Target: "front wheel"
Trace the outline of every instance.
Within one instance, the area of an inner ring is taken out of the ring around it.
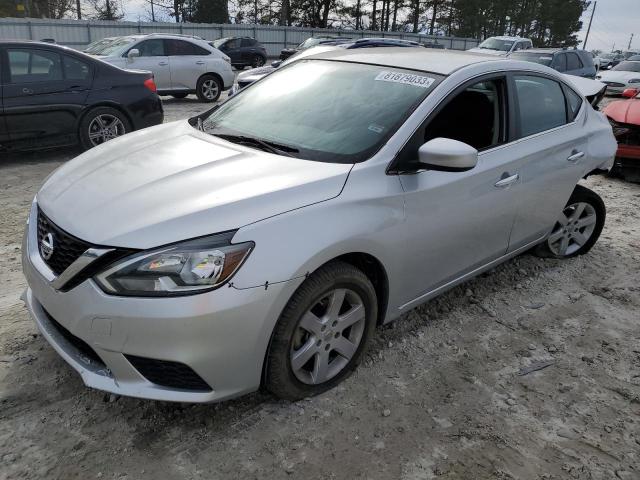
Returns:
[[[204,75],[197,81],[196,92],[198,99],[202,102],[210,103],[218,100],[222,90],[221,82],[213,75]]]
[[[377,303],[375,289],[364,273],[350,264],[334,261],[322,267],[307,278],[294,294],[285,308],[274,330],[267,357],[265,387],[278,397],[290,400],[296,400],[324,392],[341,382],[358,364],[375,328],[377,313]]]
[[[255,68],[263,66],[265,63],[265,58],[260,55],[255,55],[252,60],[251,64],[252,68]]]
[[[80,123],[79,130],[79,137],[82,148],[87,150],[101,144],[130,132],[132,129],[130,122],[120,111],[110,107],[98,107],[88,112],[83,118]]]
[[[577,185],[566,206],[560,215],[552,231],[547,240],[538,246],[534,252],[538,255],[543,257],[564,258],[569,258],[587,253],[597,241],[605,224],[606,212],[605,204],[599,195],[584,186]]]

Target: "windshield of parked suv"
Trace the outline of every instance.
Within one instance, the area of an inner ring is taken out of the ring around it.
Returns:
[[[480,44],[477,48],[486,49],[504,51],[509,52],[511,48],[515,42],[510,40],[501,40],[494,38],[489,38]]]
[[[234,96],[205,118],[201,128],[208,133],[249,146],[256,146],[256,139],[275,147],[285,154],[305,159],[337,163],[352,163],[365,160],[378,150],[443,77],[433,74],[390,67],[319,60],[300,60],[278,70]]]
[[[541,64],[546,66],[550,66],[554,57],[550,54],[531,53],[525,52],[517,52],[510,55],[509,58],[519,60],[531,62]]]
[[[332,40],[332,38],[316,38],[312,37],[307,39],[303,42],[297,47],[299,50],[303,50],[318,45],[322,42],[324,42]]]
[[[133,43],[135,39],[130,37],[121,37],[123,38],[116,39],[102,46],[95,49],[91,52],[94,55],[108,56],[118,52],[124,47],[129,44]]]
[[[109,44],[115,40],[112,38],[105,38],[107,39],[103,39],[90,43],[82,52],[87,53],[92,54],[104,48]]]
[[[228,38],[222,38],[209,43],[216,48],[218,48],[230,39]]]
[[[640,62],[632,61],[624,61],[612,68],[612,70],[619,71],[640,72]]]

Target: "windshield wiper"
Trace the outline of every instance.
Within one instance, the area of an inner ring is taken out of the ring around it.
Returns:
[[[244,144],[261,148],[262,150],[277,154],[293,157],[292,153],[298,153],[299,149],[274,142],[263,140],[259,138],[250,136],[218,133],[214,133],[213,135],[235,143]]]

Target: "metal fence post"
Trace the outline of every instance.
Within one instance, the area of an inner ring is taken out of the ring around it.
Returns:
[[[27,24],[28,24],[29,38],[31,40],[33,40],[33,36],[32,25],[31,21],[28,21]]]
[[[86,22],[87,32],[88,44],[92,42],[91,26],[89,21]]]

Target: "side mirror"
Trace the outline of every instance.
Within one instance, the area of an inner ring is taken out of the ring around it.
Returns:
[[[131,61],[135,58],[140,56],[140,54],[139,50],[134,48],[128,51],[127,58]]]
[[[478,151],[469,145],[456,140],[445,138],[436,138],[422,145],[418,151],[420,165],[431,170],[453,172],[460,172],[470,170],[476,166],[478,158]]]
[[[272,67],[277,68],[281,65],[283,61],[281,60],[275,60],[277,61],[273,61],[271,64]]]
[[[634,98],[638,95],[639,91],[638,89],[632,88],[628,88],[623,91],[622,96],[628,98]]]

